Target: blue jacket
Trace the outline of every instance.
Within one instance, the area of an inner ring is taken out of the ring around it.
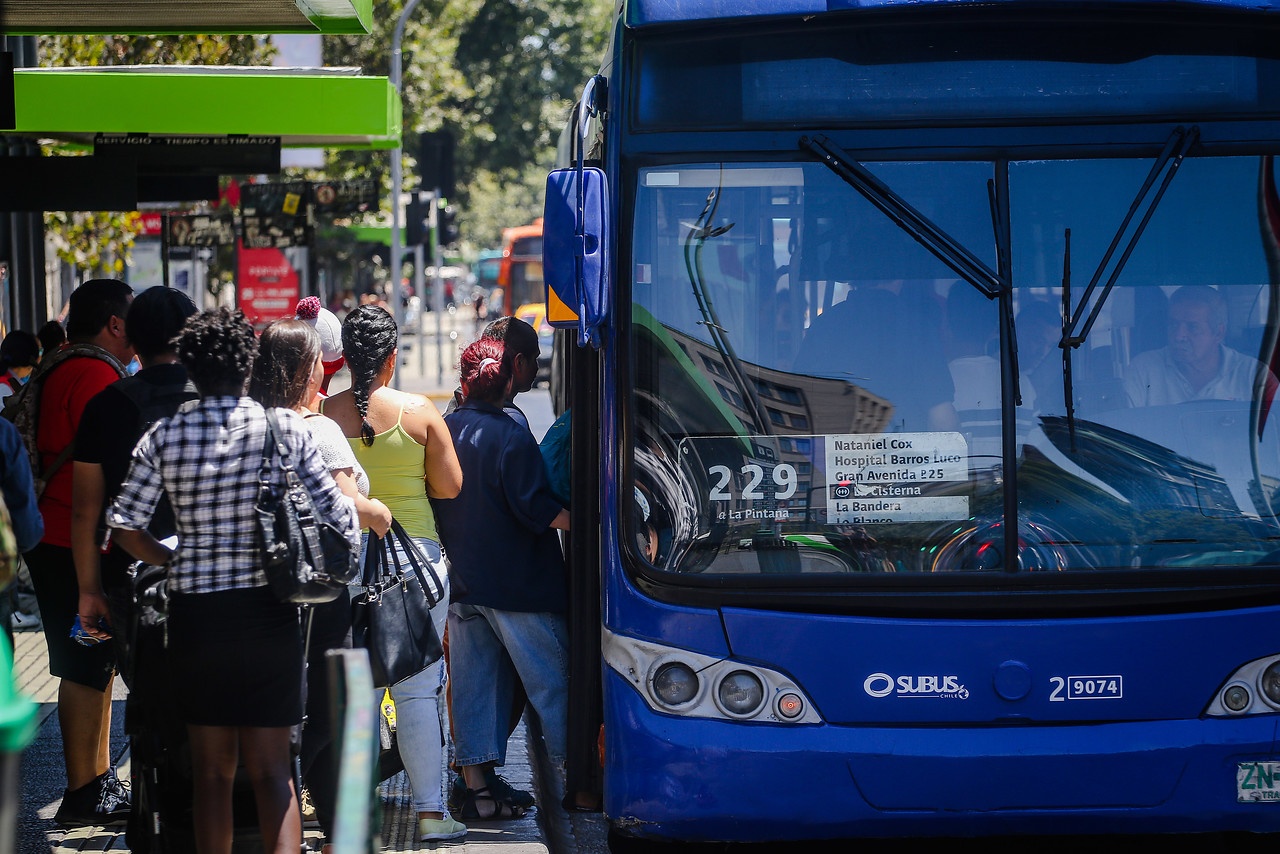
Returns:
[[[445,417],[463,473],[462,492],[454,499],[433,499],[437,524],[454,583],[452,601],[510,611],[563,613],[567,606],[566,574],[558,536],[549,526],[563,508],[552,494],[539,448],[531,433],[498,408],[478,401],[469,401]]]
[[[40,542],[44,534],[44,523],[38,507],[30,461],[19,431],[10,421],[0,418],[0,492],[10,515],[19,551],[25,553]]]

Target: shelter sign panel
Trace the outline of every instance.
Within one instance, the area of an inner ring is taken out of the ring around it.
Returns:
[[[141,173],[226,174],[277,173],[280,169],[281,141],[279,137],[236,135],[162,136],[146,134],[97,134],[94,138],[94,155],[108,158],[129,158],[135,160]]]

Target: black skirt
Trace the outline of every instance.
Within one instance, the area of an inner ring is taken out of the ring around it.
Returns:
[[[279,602],[267,586],[197,594],[175,594],[171,597],[168,624],[168,661],[176,711],[185,723],[206,726],[288,727],[301,723],[303,708],[303,646],[297,606]]]

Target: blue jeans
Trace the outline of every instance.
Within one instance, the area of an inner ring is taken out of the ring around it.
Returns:
[[[566,752],[568,657],[567,632],[564,615],[542,612],[515,612],[454,602],[448,616],[451,670],[456,674],[451,687],[455,746],[455,762],[459,767],[494,762],[505,765],[509,714],[517,675],[528,693],[529,703],[540,721],[548,752],[553,761],[562,762]]]
[[[447,675],[443,658],[424,670],[390,687],[390,692],[396,707],[396,727],[398,748],[410,782],[413,795],[413,808],[419,812],[445,812],[443,787],[445,762],[444,742],[447,734],[442,724],[442,694]],[[431,609],[431,618],[439,635],[443,638],[449,605],[448,600],[449,579],[438,543],[426,538],[413,538],[424,554],[433,559],[431,564],[443,586],[441,601]],[[381,701],[382,692],[378,690],[376,703]]]

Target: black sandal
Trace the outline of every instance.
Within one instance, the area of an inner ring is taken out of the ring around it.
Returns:
[[[524,815],[525,807],[493,793],[488,787],[477,789],[468,789],[462,800],[460,811],[463,821],[480,821],[518,819]],[[487,808],[482,810],[482,803]]]

